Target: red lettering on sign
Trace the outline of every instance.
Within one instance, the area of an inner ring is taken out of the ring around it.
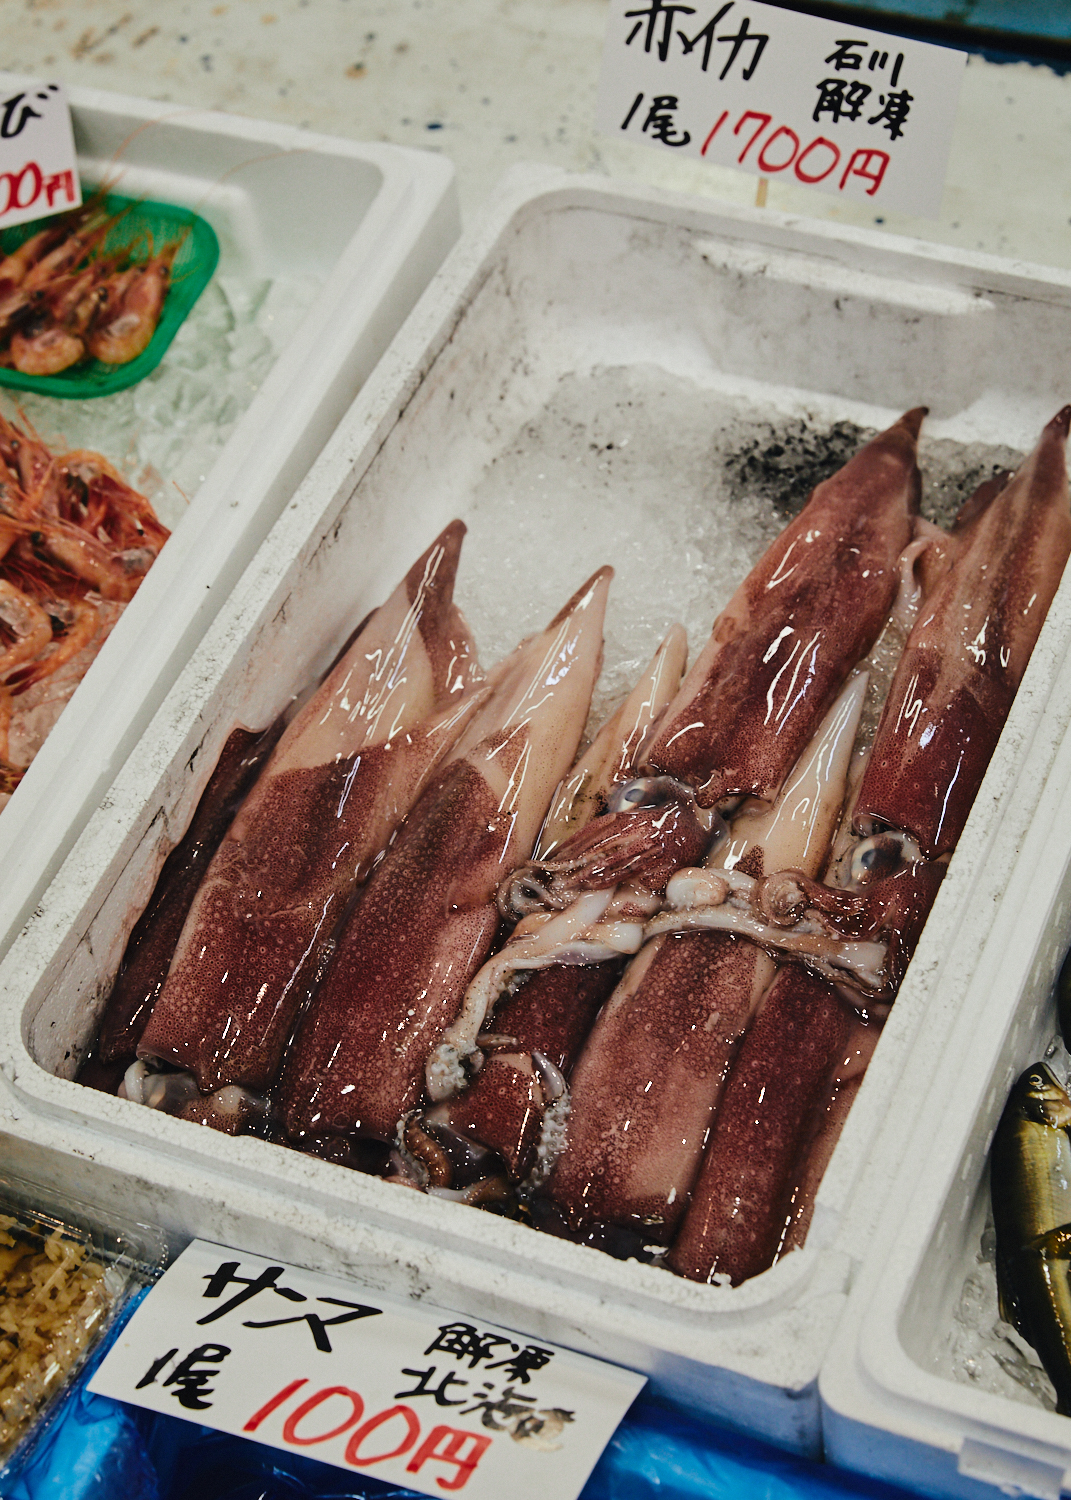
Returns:
[[[707,136],[701,149],[701,156],[705,156],[707,150],[717,133],[728,116],[728,110],[724,110],[716,123]]]
[[[243,1432],[252,1432],[296,1391],[309,1382],[303,1378],[292,1381],[260,1408],[247,1422],[243,1428]]]
[[[457,1473],[450,1479],[436,1478],[437,1485],[444,1490],[459,1490],[465,1485],[483,1455],[492,1442],[491,1438],[443,1426],[437,1426],[430,1433],[407,1466],[406,1472],[416,1473],[428,1459],[456,1465]],[[467,1454],[462,1451],[467,1443],[472,1445]],[[444,1444],[440,1452],[439,1444]]]
[[[418,1417],[408,1406],[396,1405],[371,1418],[353,1433],[347,1445],[344,1456],[347,1462],[353,1465],[366,1466],[399,1456],[410,1449],[421,1431]],[[371,1456],[361,1455],[359,1450],[365,1438],[377,1428],[396,1416],[401,1416],[407,1424],[407,1433],[400,1443],[391,1450]]]
[[[760,120],[760,124],[749,140],[738,158],[738,163],[743,163],[745,156],[758,138],[770,123],[771,115],[748,111],[743,114],[734,128],[733,134],[738,135],[745,122],[750,119]]]
[[[801,154],[795,164],[795,173],[800,181],[808,185],[812,185],[822,181],[834,171],[840,160],[841,154],[839,149],[834,143],[823,137],[818,137],[807,146]],[[829,165],[816,173],[811,173],[803,171],[803,165],[812,152],[823,147],[833,153],[833,158]]]
[[[282,1431],[283,1440],[294,1445],[306,1446],[326,1441],[341,1434],[360,1420],[364,1410],[364,1401],[360,1395],[346,1387],[334,1386],[321,1390],[298,1406],[284,1424]],[[317,1407],[336,1396],[347,1398],[351,1405],[350,1414],[336,1426],[324,1432],[310,1436],[298,1436],[297,1425]]]
[[[12,172],[0,174],[0,183],[7,183],[7,200],[0,209],[0,217],[14,208],[24,210],[33,204],[42,191],[43,181],[40,169],[35,162],[29,162],[17,173]],[[29,197],[23,199],[21,187],[28,173],[32,190]]]
[[[781,126],[767,140],[759,156],[757,164],[760,171],[770,174],[784,170],[792,164],[799,150],[800,144],[799,138],[789,127]],[[782,135],[790,137],[792,142],[790,154],[784,161],[778,162],[767,160],[768,154],[776,141]]]
[[[755,169],[766,176],[793,169],[799,181],[809,186],[823,182],[837,170],[842,159],[842,150],[831,140],[820,135],[801,149],[800,137],[787,125],[779,125],[765,141],[756,159]],[[874,196],[880,187],[890,160],[889,153],[876,148],[858,148],[852,155],[839,180],[839,190],[843,192],[850,178],[861,178],[870,184],[866,189],[867,196]],[[733,127],[733,136],[740,136],[750,121],[756,124],[736,159],[741,166],[773,119],[772,115],[757,111],[745,111]],[[704,156],[727,119],[728,111],[723,111],[704,141],[700,154]]]
[[[53,207],[56,195],[62,191],[68,202],[73,204],[76,196],[73,173],[68,170],[53,174],[44,180],[44,187],[49,207]]]
[[[843,190],[849,176],[859,176],[873,183],[866,191],[868,196],[873,196],[879,188],[890,159],[888,153],[872,148],[860,148],[854,152],[840,181],[840,189]],[[872,168],[871,161],[876,161],[878,165]]]

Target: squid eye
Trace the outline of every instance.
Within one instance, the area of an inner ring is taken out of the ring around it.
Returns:
[[[856,862],[856,868],[866,875],[872,875],[883,868],[899,862],[899,850],[893,851],[880,847],[873,847],[862,852]]]
[[[680,802],[691,798],[690,790],[670,776],[639,777],[615,788],[609,797],[607,806],[610,813],[631,812],[654,809],[671,802]]]
[[[857,887],[869,885],[893,875],[919,857],[917,847],[907,834],[889,831],[876,834],[860,842],[852,852],[849,870],[850,884]]]

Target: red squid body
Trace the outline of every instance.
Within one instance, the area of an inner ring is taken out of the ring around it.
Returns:
[[[261,734],[236,728],[229,737],[195,811],[187,833],[165,863],[150,902],[131,935],[120,972],[105,1009],[97,1044],[97,1055],[103,1063],[130,1062],[168,974],[172,956],[201,881],[232,820],[238,805],[267,759],[282,730],[282,722]]]
[[[688,1202],[729,1065],[751,1018],[775,974],[775,962],[753,943],[729,933],[696,933],[652,939],[629,966],[617,990],[600,1015],[573,1075],[567,1144],[547,1182],[540,1211],[545,1227],[582,1235],[592,1223],[630,1229],[651,1242],[669,1243]],[[852,680],[828,714],[773,809],[746,803],[707,862],[714,868],[739,869],[756,877],[787,866],[816,873],[824,861],[839,818],[854,739],[864,700],[866,678]]]
[[[952,536],[951,565],[925,601],[895,675],[857,804],[856,828],[875,823],[910,832],[929,859],[951,851],[957,843],[1071,550],[1071,519],[1065,453],[1071,410],[1068,405],[1048,423],[1035,450],[1002,490],[989,483],[963,508]]]
[[[767,1268],[777,1257],[792,1214],[792,1196],[802,1144],[811,1137],[817,1116],[826,1103],[830,1077],[848,1043],[855,1015],[827,982],[793,965],[780,970],[744,1039],[725,1084],[709,1144],[688,1211],[666,1263],[688,1279],[708,1281],[721,1274],[736,1284]]]
[[[774,963],[748,941],[721,934],[689,934],[684,937],[652,940],[632,963],[598,1021],[572,1077],[566,1148],[556,1163],[543,1194],[544,1205],[536,1216],[548,1228],[556,1228],[551,1204],[561,1216],[562,1233],[583,1235],[591,1225],[610,1225],[632,1230],[650,1242],[667,1243],[685,1208],[727,1068],[753,1010],[774,974]]]
[[[320,1145],[320,1139],[354,1132],[383,1141],[393,1140],[400,1118],[422,1101],[425,1060],[433,1043],[455,1016],[468,984],[489,951],[499,920],[494,896],[504,874],[529,856],[554,790],[575,755],[601,659],[601,628],[611,570],[605,568],[590,579],[542,634],[526,642],[492,674],[493,689],[373,875],[339,939],[337,952],[315,1002],[297,1034],[280,1089],[287,1131],[296,1144]]]
[[[781,1255],[802,1246],[806,1239],[813,1215],[817,1193],[861,1085],[883,1027],[885,1007],[878,1006],[875,1013],[864,1016],[855,1013],[847,1043],[834,1051],[835,1065],[812,1121],[811,1131],[806,1133],[791,1172],[792,1182],[789,1213],[780,1250]],[[834,1028],[833,1037],[839,1043],[839,1036]]]
[[[854,665],[867,654],[884,625],[898,588],[898,557],[909,542],[921,492],[915,445],[925,409],[918,407],[862,448],[838,473],[817,487],[799,516],[778,537],[733,596],[644,755],[649,766],[691,784],[705,807],[736,794],[773,798]]]
[[[278,1070],[294,1019],[322,971],[325,953],[348,898],[479,704],[471,689],[480,677],[466,627],[451,599],[464,526],[454,521],[420,558],[287,730],[213,859],[183,928],[169,974],[138,1048],[139,1056],[160,1058],[192,1072],[202,1093],[235,1083],[263,1091]]]
[[[552,963],[527,975],[516,993],[469,1027],[474,1050],[480,1026],[494,1034],[493,1045],[480,1041],[487,1052],[482,1067],[469,1086],[429,1111],[422,1124],[439,1136],[448,1131],[497,1153],[514,1182],[525,1178],[535,1165],[548,1110],[564,1095],[565,1082],[598,1012],[618,981],[621,963],[609,960],[599,963]],[[559,787],[538,840],[534,866],[549,853],[566,851],[587,826],[609,820],[599,817],[614,787],[628,781],[637,752],[651,726],[678,689],[688,653],[684,628],[674,625],[628,697],[601,728],[592,743]],[[508,944],[501,956],[508,960]]]

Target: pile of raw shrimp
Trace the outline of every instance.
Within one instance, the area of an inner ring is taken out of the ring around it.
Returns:
[[[12,792],[169,535],[150,506],[101,455],[86,449],[54,454],[24,418],[21,426],[0,415],[0,807]]]
[[[105,214],[98,196],[39,231],[0,260],[0,364],[32,376],[53,376],[91,357],[110,365],[128,364],[147,347],[158,324],[167,295],[177,242],[154,254],[151,240],[144,236],[118,250],[105,251],[105,242],[122,214]]]

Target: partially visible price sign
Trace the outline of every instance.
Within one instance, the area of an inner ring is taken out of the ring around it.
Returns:
[[[468,1316],[416,1304],[392,1303],[352,1283],[196,1240],[172,1265],[134,1314],[89,1383],[95,1392],[352,1470],[364,1471],[429,1495],[463,1491],[469,1500],[574,1500],[621,1418],[646,1381],[642,1376]]]
[[[934,217],[938,215],[966,53],[745,0],[611,0],[599,99],[599,127],[604,133],[879,206]]]
[[[82,202],[69,109],[63,88],[57,83],[39,83],[0,73],[0,228],[32,220],[78,205]]]

